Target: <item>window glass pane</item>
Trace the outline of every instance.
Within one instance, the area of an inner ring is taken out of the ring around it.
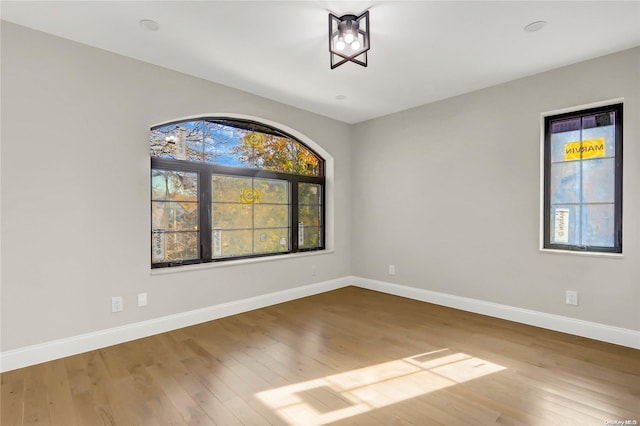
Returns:
[[[168,262],[174,262],[199,258],[199,244],[197,232],[170,232],[174,231],[198,231],[198,216],[197,173],[176,171],[171,171],[152,169],[152,230],[152,259],[153,263]]]
[[[615,157],[615,125],[610,124],[608,125],[594,126],[583,130],[582,136],[582,140],[603,141],[605,150],[604,157]],[[611,113],[610,116],[611,120],[610,123],[614,123],[613,118],[615,117],[615,113]],[[591,116],[595,119],[597,116]],[[602,122],[602,118],[598,119]]]
[[[247,167],[278,171],[285,171],[281,168],[287,164],[286,156],[287,158],[286,143],[282,143],[282,138],[269,134],[257,131],[245,130],[242,135],[242,143],[238,148],[239,158],[244,161]]]
[[[260,163],[260,159],[265,156],[265,143],[268,137],[264,133],[241,129],[236,129],[241,142],[239,144],[235,149],[235,154],[238,160],[241,161],[244,167],[254,168],[258,167],[258,163]]]
[[[575,203],[580,202],[580,161],[572,161],[568,162],[551,164],[551,173],[550,191],[552,204],[565,203]]]
[[[284,252],[289,250],[289,228],[280,228],[278,229],[262,229],[254,231],[254,241],[255,253],[269,253]]]
[[[197,173],[177,171],[171,171],[152,169],[152,200],[197,201]]]
[[[305,146],[294,139],[267,127],[255,123],[222,119],[221,121],[195,120],[166,125],[152,130],[150,134],[150,152],[152,157],[167,158],[247,168],[257,168],[294,174],[322,176],[321,159]]]
[[[582,129],[588,129],[596,127],[602,127],[612,125],[615,121],[615,111],[608,111],[606,112],[600,112],[593,114],[587,114],[582,117]]]
[[[229,229],[248,228],[252,228],[252,205],[248,204],[230,203],[214,203],[212,210],[212,226],[215,228]]]
[[[212,250],[214,258],[240,256],[252,254],[253,250],[252,243],[252,230],[213,230],[212,237]]]
[[[247,177],[238,177],[219,175],[213,175],[212,180],[212,197],[213,201],[226,202],[234,202],[239,203],[242,198],[243,190],[252,188],[251,178]]]
[[[574,142],[579,142],[581,137],[580,130],[578,130],[562,132],[563,133],[553,133],[551,136],[551,162],[553,163],[562,161],[566,161],[566,149],[568,148],[567,144]],[[579,118],[578,121],[579,124]]]
[[[233,127],[220,123],[204,122],[205,162],[238,167],[248,167],[252,166],[251,155],[245,157],[246,152],[243,151],[243,139],[246,135],[248,131]]]
[[[292,173],[294,168],[291,147],[291,139],[282,136],[262,134],[256,132],[255,135],[261,135],[262,139],[260,145],[255,147],[256,166],[261,169]]]
[[[321,196],[321,186],[316,184],[304,183],[299,183],[299,205],[316,205],[320,204]]]
[[[579,205],[554,205],[551,208],[550,222],[551,220],[550,233],[550,242],[556,244],[581,245],[580,236],[580,220],[581,218]],[[566,215],[561,215],[557,214],[559,209],[569,210]],[[562,217],[564,224],[556,223],[556,218]]]
[[[152,157],[163,158],[175,158],[176,145],[170,138],[175,128],[175,125],[169,125],[151,131],[150,136],[150,153]]]
[[[190,121],[181,123],[177,125],[174,124],[161,127],[151,131],[150,140],[151,157],[178,159],[201,162],[203,159],[203,146],[202,121]],[[180,140],[184,141],[184,145],[180,144]]]
[[[299,222],[303,223],[305,227],[308,226],[313,226],[317,227],[321,225],[321,210],[320,206],[310,206],[299,206]]]
[[[299,235],[299,248],[303,249],[319,247],[321,246],[321,227],[309,226],[299,226],[298,231],[302,234],[301,238]]]
[[[215,175],[212,180],[213,200],[212,217],[214,232],[214,257],[221,257],[245,255],[261,253],[289,251],[290,247],[289,239],[290,229],[289,185],[287,181],[272,179],[238,177]],[[225,230],[229,228],[249,228],[248,232],[231,233]],[[253,228],[270,228],[268,229],[257,229],[253,232]]]
[[[254,204],[254,227],[258,228],[287,227],[289,223],[289,205],[258,204]]]
[[[320,175],[320,162],[318,157],[300,143],[288,137],[258,132],[247,133],[244,139],[244,153],[243,158],[250,160],[253,167],[269,170],[302,175]]]
[[[162,232],[160,233],[154,233],[152,244],[153,248],[159,248],[159,251],[154,251],[153,256],[153,263],[174,262],[197,259],[199,256],[199,245],[197,232]],[[160,252],[164,256],[159,255]]]
[[[612,158],[582,160],[583,188],[582,195],[584,203],[589,203],[602,202],[613,203],[615,195],[615,160]]]
[[[321,163],[318,157],[303,145],[294,140],[291,140],[292,158],[292,164],[291,169],[286,171],[291,173],[304,175],[317,176],[321,176]]]
[[[264,179],[254,179],[253,187],[260,195],[260,203],[269,203],[288,204],[289,202],[288,182],[282,180]]]
[[[260,168],[277,171],[286,171],[291,162],[291,153],[287,148],[288,138],[252,130],[253,125],[249,123],[237,124],[241,127],[235,127],[228,123],[208,123],[210,131],[210,137],[206,144],[210,146],[205,148],[211,155],[207,156],[209,162],[237,167]]]
[[[552,134],[569,132],[573,131],[580,130],[582,126],[581,117],[572,117],[570,118],[553,120],[551,126],[551,130],[550,128]]]
[[[583,206],[583,225],[582,229],[583,239],[583,245],[606,247],[614,247],[614,227],[615,223],[614,208],[614,204],[606,204],[604,205],[587,205]]]
[[[197,208],[198,204],[194,202],[174,202],[152,201],[152,222],[153,230],[197,230],[198,224],[198,213]]]
[[[203,161],[203,121],[190,121],[192,122],[181,123],[180,126],[185,132],[187,160],[199,162]]]
[[[304,249],[318,247],[322,245],[321,237],[322,225],[322,206],[320,205],[321,199],[321,186],[316,184],[306,183],[299,183],[298,187],[299,193],[298,220],[298,242],[299,248]]]

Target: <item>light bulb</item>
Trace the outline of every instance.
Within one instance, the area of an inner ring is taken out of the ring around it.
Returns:
[[[343,51],[346,46],[345,41],[341,39],[340,39],[336,42],[335,46],[338,51]]]
[[[350,44],[351,43],[353,42],[355,38],[353,34],[349,32],[350,33],[345,34],[344,39],[345,42]]]
[[[354,50],[356,50],[360,49],[361,46],[359,40],[355,39],[351,44],[351,48]]]

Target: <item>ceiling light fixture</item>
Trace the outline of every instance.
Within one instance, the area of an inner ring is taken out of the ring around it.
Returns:
[[[329,47],[331,62],[331,69],[350,61],[365,67],[367,66],[367,53],[370,48],[369,10],[358,16],[349,14],[339,17],[330,13],[329,16]]]

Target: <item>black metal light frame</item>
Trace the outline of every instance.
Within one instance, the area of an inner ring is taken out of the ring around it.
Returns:
[[[339,17],[329,12],[329,47],[331,62],[331,70],[345,63],[350,61],[367,68],[368,62],[367,52],[370,50],[370,32],[369,11],[366,11],[358,16],[349,14]],[[336,42],[344,36],[343,32],[346,27],[352,28],[356,27],[357,38],[360,43],[359,48],[353,50],[350,46],[346,46],[343,50],[337,49]]]

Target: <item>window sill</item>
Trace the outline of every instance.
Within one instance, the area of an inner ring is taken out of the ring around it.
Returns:
[[[550,249],[540,248],[540,251],[544,253],[573,255],[582,256],[601,257],[619,259],[625,258],[624,257],[623,253],[616,253],[598,252],[578,251],[564,250]]]
[[[289,254],[242,259],[213,262],[179,266],[153,269],[150,269],[150,275],[163,275],[175,273],[187,272],[218,268],[232,267],[257,263],[277,261],[282,260],[295,259],[303,257],[320,256],[320,255],[333,254],[334,250],[325,249],[323,250]]]

